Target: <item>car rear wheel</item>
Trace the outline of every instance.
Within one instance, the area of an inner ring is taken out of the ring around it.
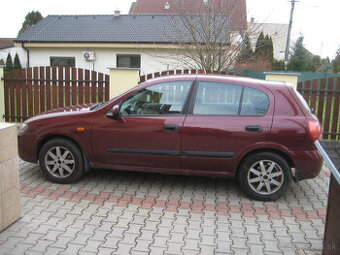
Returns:
[[[49,180],[54,182],[61,183],[70,183],[74,182],[78,180],[82,177],[84,173],[83,166],[83,157],[81,152],[77,145],[70,141],[62,138],[58,138],[49,141],[44,144],[41,149],[39,156],[39,163],[43,172]]]
[[[241,188],[250,198],[263,201],[269,201],[276,200],[285,193],[291,180],[290,168],[285,159],[275,153],[265,152],[249,155],[241,164],[238,175],[238,181]]]

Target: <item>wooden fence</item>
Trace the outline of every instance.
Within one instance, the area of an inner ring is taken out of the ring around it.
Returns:
[[[323,135],[323,139],[332,140],[340,140],[340,118],[339,114],[340,85],[340,76],[335,79],[332,76],[327,83],[325,78],[310,80],[303,82],[298,83],[297,89],[301,93],[312,110],[319,120],[322,125]]]
[[[22,69],[9,72],[4,75],[5,111],[5,122],[20,122],[39,113],[53,109],[72,105],[93,103],[105,101],[109,99],[109,75],[79,68],[61,67],[36,67],[34,68]]]
[[[201,69],[202,70],[190,69],[187,69],[183,70],[171,70],[160,72],[151,73],[149,74],[140,76],[140,83],[153,78],[164,76],[172,75],[189,74],[205,74],[205,71]],[[221,72],[223,73],[216,72],[212,72],[207,74],[223,74],[236,75],[233,73],[229,73]]]

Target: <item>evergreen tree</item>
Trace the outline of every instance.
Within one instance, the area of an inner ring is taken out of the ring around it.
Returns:
[[[336,55],[335,59],[334,59],[332,64],[333,66],[333,72],[336,73],[340,72],[340,48],[339,48],[336,53]]]
[[[14,69],[21,69],[22,68],[18,54],[17,52],[14,59]]]
[[[265,39],[263,31],[262,31],[259,36],[256,43],[255,49],[255,53],[256,57],[263,57],[263,51],[265,43]]]
[[[336,61],[333,61],[333,71],[334,73],[338,73],[340,70],[339,66]]]
[[[331,73],[333,70],[333,66],[329,58],[329,57],[326,58],[321,60],[321,66],[319,70],[321,72],[327,73]]]
[[[291,57],[290,58],[288,65],[288,70],[295,71],[301,71],[306,72],[313,71],[313,59],[312,61],[313,55],[304,47],[303,42],[303,36],[300,36],[293,47],[293,53]]]
[[[6,63],[5,72],[9,72],[13,70],[13,63],[12,58],[10,53],[9,52],[7,58]]]
[[[271,62],[274,60],[274,50],[272,37],[269,37],[268,42],[268,57]]]
[[[242,62],[247,61],[249,61],[253,59],[254,57],[254,52],[252,48],[250,39],[248,34],[246,34],[242,45],[241,48],[240,53],[238,57],[238,61]]]
[[[43,19],[43,17],[39,11],[30,11],[25,17],[25,19],[19,32],[18,35],[22,34],[23,32],[32,27],[41,20]]]
[[[313,67],[313,72],[321,71],[320,70],[322,65],[321,61],[321,57],[317,55],[315,55],[312,57]]]
[[[270,64],[273,60],[273,43],[272,38],[267,35],[265,37],[263,32],[261,32],[258,38],[256,43],[255,54],[258,59],[260,58],[269,62]]]
[[[272,63],[272,70],[275,71],[284,71],[285,69],[285,62],[283,60],[279,61],[275,59],[274,59]]]
[[[4,66],[5,64],[3,59],[0,59],[0,66]]]

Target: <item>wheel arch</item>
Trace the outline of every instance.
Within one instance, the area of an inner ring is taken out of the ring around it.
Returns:
[[[53,134],[55,135],[48,135],[42,138],[39,142],[37,146],[36,153],[35,158],[36,156],[36,161],[38,161],[41,149],[45,143],[53,139],[58,139],[58,138],[67,140],[75,144],[82,153],[83,157],[84,168],[85,172],[88,172],[90,169],[90,163],[89,159],[87,155],[78,142],[71,138],[71,137],[63,135],[57,135]]]
[[[281,151],[276,149],[270,148],[260,148],[262,149],[258,149],[251,151],[244,155],[238,163],[236,170],[236,176],[239,172],[239,169],[245,159],[251,155],[259,153],[268,152],[276,154],[280,156],[284,159],[285,159],[288,164],[290,168],[295,168],[294,163],[290,156],[284,152]]]

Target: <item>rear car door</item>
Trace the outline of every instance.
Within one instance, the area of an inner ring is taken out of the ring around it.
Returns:
[[[208,173],[212,171],[219,172],[223,175],[232,175],[236,165],[236,157],[245,150],[247,146],[251,146],[257,143],[266,141],[271,129],[272,123],[273,103],[274,99],[272,95],[269,91],[265,92],[257,89],[245,86],[219,82],[201,81],[198,84],[197,91],[193,106],[185,121],[182,134],[183,171],[198,171]]]

